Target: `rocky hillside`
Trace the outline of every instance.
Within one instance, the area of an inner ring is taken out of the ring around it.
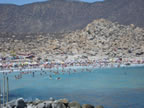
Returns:
[[[19,53],[20,52],[27,52],[25,53],[31,52],[35,53],[38,57],[53,59],[57,57],[62,60],[68,59],[69,56],[74,56],[78,55],[81,58],[88,58],[95,57],[93,58],[99,57],[97,58],[106,57],[124,57],[122,58],[129,57],[144,57],[144,29],[137,27],[133,25],[126,26],[118,24],[119,23],[113,23],[110,21],[102,19],[100,19],[94,21],[86,26],[84,29],[75,31],[70,33],[61,34],[61,37],[64,37],[62,38],[48,38],[52,36],[49,34],[50,36],[43,35],[39,35],[35,36],[36,37],[32,39],[18,40],[13,37],[14,38],[11,38],[5,42],[4,43],[4,38],[0,38],[1,42],[0,47],[1,45],[0,51],[3,52],[9,52],[14,51]],[[61,57],[63,56],[64,58]]]
[[[103,2],[87,3],[75,1],[59,0],[53,0],[49,1],[43,2],[29,4],[21,6],[6,4],[8,5],[0,4],[0,32],[4,32],[23,33],[37,33],[41,32],[45,33],[56,32],[60,32],[71,31],[84,28],[86,25],[96,19],[102,18],[107,19],[113,22],[118,22],[121,24],[130,25],[128,24],[133,24],[140,27],[144,27],[144,21],[143,23],[144,15],[144,0],[106,0]]]

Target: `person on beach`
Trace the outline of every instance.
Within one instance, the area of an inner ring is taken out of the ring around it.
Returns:
[[[50,81],[52,78],[52,76],[50,74],[49,77]]]
[[[33,76],[34,78],[35,74],[33,71]]]
[[[57,78],[55,79],[57,80],[61,80],[61,78],[59,77]]]

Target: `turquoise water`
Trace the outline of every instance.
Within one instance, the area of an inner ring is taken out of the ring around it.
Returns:
[[[144,108],[144,67],[125,67],[121,68],[113,68],[93,69],[89,69],[92,71],[88,72],[85,68],[82,73],[82,69],[76,69],[77,73],[70,69],[70,75],[66,69],[63,75],[61,71],[59,75],[56,75],[52,74],[49,70],[41,72],[37,71],[34,75],[31,73],[23,75],[21,79],[15,79],[15,75],[17,75],[20,73],[14,73],[8,74],[9,79],[10,97],[12,99],[19,97],[24,97],[25,99],[32,100],[36,98],[44,99],[48,99],[49,97],[53,97],[57,99],[62,98],[67,98],[72,101],[73,100],[79,101],[81,103],[87,103],[96,105],[100,105],[100,104],[105,106],[105,108]],[[1,72],[0,77],[2,83],[2,79],[3,75]],[[59,80],[55,80],[59,77],[62,78]],[[52,76],[50,80],[50,75]]]

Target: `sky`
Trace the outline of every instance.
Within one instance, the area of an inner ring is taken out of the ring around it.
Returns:
[[[14,4],[21,5],[30,3],[34,2],[47,1],[45,0],[0,0],[0,5],[1,3],[4,4],[8,4],[6,3],[10,4]],[[104,0],[82,0],[81,1],[93,3],[91,2],[102,1]]]

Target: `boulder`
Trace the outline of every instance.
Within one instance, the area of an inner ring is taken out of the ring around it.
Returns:
[[[81,106],[83,107],[81,108],[93,108],[95,107],[89,104],[85,104]]]
[[[68,102],[68,99],[64,98],[65,99],[60,99],[57,101],[65,104],[68,104],[69,100]]]
[[[11,100],[13,101],[8,102],[8,105],[13,108],[14,107],[16,106],[16,100]]]
[[[55,101],[55,99],[51,97],[48,99],[51,101]]]
[[[46,108],[46,107],[45,103],[41,103],[37,105],[36,108]]]
[[[1,104],[0,108],[13,108],[8,104],[2,107],[2,106]]]
[[[27,108],[36,108],[32,105],[28,105]]]
[[[87,51],[87,55],[88,54],[92,56],[95,56],[97,53],[95,51],[89,50],[91,51]]]
[[[27,107],[26,103],[25,103],[23,98],[20,98],[16,100],[16,108],[26,108]]]
[[[97,108],[105,108],[101,105],[97,106],[95,107]]]
[[[13,100],[7,103],[7,107],[8,106],[7,108],[25,108],[27,107],[26,103],[25,103],[23,98],[18,98],[17,100]]]
[[[52,108],[66,108],[66,106],[61,102],[55,101],[57,102],[52,103]]]
[[[32,102],[33,105],[37,105],[43,102],[44,101],[42,101],[38,99],[34,99],[36,100]]]
[[[81,108],[81,105],[77,102],[70,102],[68,106],[70,107],[68,108]]]
[[[45,101],[37,105],[37,108],[52,108],[52,101]]]

